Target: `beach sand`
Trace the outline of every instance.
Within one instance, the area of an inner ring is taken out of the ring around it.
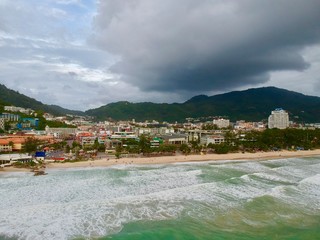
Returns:
[[[194,162],[208,161],[229,160],[256,160],[269,159],[288,158],[301,157],[316,156],[320,156],[320,148],[315,150],[297,151],[280,151],[268,152],[246,153],[213,154],[197,155],[184,155],[170,156],[150,157],[128,158],[122,158],[118,159],[110,158],[103,158],[94,160],[86,161],[75,162],[57,163],[46,163],[46,169],[63,168],[92,167],[105,167],[114,165],[143,164],[167,164],[171,163]],[[0,172],[29,172],[30,169],[19,168],[9,167],[0,170]]]
[[[166,164],[170,163],[193,162],[209,161],[222,160],[257,160],[266,159],[289,158],[300,157],[315,156],[320,155],[320,149],[315,150],[299,151],[285,151],[269,152],[247,153],[237,153],[221,154],[189,155],[185,156],[185,155],[170,156],[150,157],[130,158],[110,159],[104,158],[91,161],[87,161],[70,163],[51,163],[47,164],[47,168],[62,168],[85,167],[101,167],[114,165],[133,164]]]

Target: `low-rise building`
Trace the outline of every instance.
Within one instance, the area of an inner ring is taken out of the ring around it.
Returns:
[[[45,130],[48,135],[51,135],[56,137],[57,138],[64,138],[68,137],[73,136],[76,134],[77,128],[51,128],[47,126],[46,126]]]
[[[208,136],[206,137],[206,141],[205,145],[209,145],[210,143],[215,144],[220,144],[225,142],[225,137],[220,135],[210,135],[212,136]]]
[[[13,145],[12,142],[11,144],[9,140],[5,139],[0,139],[0,152],[12,152]]]
[[[7,163],[22,162],[31,162],[33,160],[32,156],[30,156],[26,154],[3,154],[1,155],[0,156],[0,163],[3,164]]]
[[[81,144],[84,148],[86,146],[90,146],[94,145],[96,138],[97,137],[83,137],[81,140]]]
[[[187,143],[187,135],[181,134],[173,134],[169,135],[162,135],[161,138],[163,139],[165,144],[168,144],[179,145]]]
[[[37,151],[35,154],[35,159],[39,161],[41,161],[45,160],[46,154],[44,151]]]

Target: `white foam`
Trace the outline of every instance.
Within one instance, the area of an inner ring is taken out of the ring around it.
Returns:
[[[129,166],[123,167],[90,169],[70,169],[66,171],[50,171],[48,175],[35,178],[29,174],[16,174],[0,176],[0,235],[22,239],[69,239],[79,236],[92,238],[106,235],[120,231],[124,224],[132,221],[143,220],[159,220],[176,218],[187,209],[189,215],[193,217],[212,219],[217,211],[227,211],[231,208],[240,206],[251,199],[269,194],[295,205],[301,203],[302,210],[320,211],[319,198],[319,190],[320,174],[310,174],[314,172],[309,165],[304,165],[297,160],[297,164],[289,166],[272,169],[258,162],[246,162],[215,164],[196,164],[171,165],[140,167]],[[218,173],[226,178],[213,178]],[[203,174],[209,174],[210,178],[203,178]],[[231,176],[232,172],[236,172],[238,176]],[[239,172],[244,174],[239,176]]]
[[[320,186],[320,174],[317,174],[315,175],[304,179],[299,183],[304,184],[308,184]]]
[[[273,173],[268,173],[262,172],[264,173],[253,173],[252,175],[256,176],[262,179],[267,179],[265,180],[279,182],[290,184],[294,184],[295,182],[282,176],[277,175]]]

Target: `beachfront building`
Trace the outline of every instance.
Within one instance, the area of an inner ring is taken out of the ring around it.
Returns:
[[[0,137],[0,152],[11,152],[12,150],[13,145],[14,144],[10,143],[10,141],[6,139],[1,139]]]
[[[38,136],[26,135],[22,136],[14,135],[9,135],[0,138],[0,149],[2,149],[4,151],[21,151],[24,147],[25,143],[28,139],[29,138],[33,138],[43,143],[52,143],[54,142],[54,138],[51,136]]]
[[[218,119],[214,119],[213,121],[213,125],[214,124],[219,128],[226,128],[230,126],[230,121],[229,119],[219,118]]]
[[[33,160],[32,156],[31,156],[27,154],[3,154],[1,155],[0,156],[0,163],[2,164],[9,163],[11,164],[15,162],[23,162],[23,163],[27,162],[31,162]]]
[[[284,129],[288,127],[289,127],[289,117],[288,112],[282,109],[282,108],[278,108],[271,112],[271,114],[268,119],[268,128],[271,129],[273,128]]]
[[[225,140],[224,136],[220,135],[209,135],[202,137],[200,141],[200,144],[203,145],[207,146],[208,145],[211,143],[212,144],[220,144],[225,142]]]
[[[39,161],[41,161],[45,160],[46,154],[46,152],[42,151],[37,151],[35,154],[35,159]]]
[[[165,144],[168,144],[179,145],[187,143],[187,135],[181,134],[173,134],[169,135],[164,135],[160,136],[163,140]]]
[[[154,137],[150,142],[150,144],[152,148],[157,147],[159,147],[162,143],[163,145],[163,140],[162,139],[158,137]]]

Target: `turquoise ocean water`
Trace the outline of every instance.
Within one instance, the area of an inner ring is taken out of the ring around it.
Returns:
[[[123,240],[128,239],[320,239],[320,156],[310,158],[302,158],[255,161],[226,161],[161,165],[128,166],[116,166],[108,168],[94,168],[49,170],[48,175],[35,177],[30,173],[16,173],[0,174],[0,239],[119,239]]]

